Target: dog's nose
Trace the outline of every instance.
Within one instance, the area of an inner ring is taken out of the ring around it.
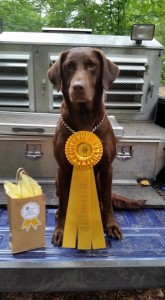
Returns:
[[[73,85],[74,92],[75,91],[80,91],[84,90],[84,87],[82,83],[80,82],[75,82]]]

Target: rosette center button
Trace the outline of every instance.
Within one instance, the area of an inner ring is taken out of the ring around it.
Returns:
[[[77,150],[78,154],[83,157],[87,157],[91,154],[92,150],[91,146],[89,145],[91,144],[86,143],[82,143],[78,146]]]

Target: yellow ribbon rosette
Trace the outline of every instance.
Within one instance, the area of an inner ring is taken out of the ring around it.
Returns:
[[[102,144],[99,138],[94,133],[86,131],[78,131],[70,136],[67,141],[65,147],[65,153],[68,160],[73,166],[73,170],[69,196],[67,212],[64,230],[63,243],[62,247],[71,248],[75,248],[77,242],[77,248],[82,250],[99,249],[106,247],[102,222],[94,174],[93,167],[95,165],[99,162],[102,156],[103,150]]]

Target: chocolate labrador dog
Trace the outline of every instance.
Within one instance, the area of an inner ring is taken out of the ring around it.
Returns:
[[[70,186],[72,171],[72,166],[68,161],[65,155],[65,144],[70,135],[75,132],[82,130],[93,132],[100,138],[103,146],[103,155],[100,161],[94,168],[97,188],[102,214],[103,223],[108,235],[118,238],[122,238],[122,233],[119,225],[115,219],[113,211],[113,206],[120,208],[137,208],[144,205],[144,201],[138,201],[111,194],[112,178],[112,163],[116,155],[116,141],[113,130],[107,116],[102,97],[104,89],[109,90],[113,82],[119,74],[119,67],[107,59],[102,51],[91,48],[81,47],[62,52],[57,61],[51,67],[48,71],[48,78],[54,84],[58,91],[61,90],[63,95],[63,101],[61,107],[61,115],[56,128],[54,139],[54,155],[59,167],[57,177],[57,191],[59,198],[59,204],[57,222],[52,241],[56,245],[60,246],[62,243],[65,220],[69,195]]]

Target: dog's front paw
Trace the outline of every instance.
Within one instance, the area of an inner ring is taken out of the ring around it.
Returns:
[[[53,234],[52,241],[52,242],[54,245],[55,246],[61,246],[62,245],[63,235],[63,229],[59,228],[56,228]]]
[[[109,237],[110,236],[114,238],[121,239],[123,238],[123,235],[120,227],[116,221],[112,221],[111,223],[110,221],[110,225],[109,223],[106,229],[107,229],[107,233]]]

